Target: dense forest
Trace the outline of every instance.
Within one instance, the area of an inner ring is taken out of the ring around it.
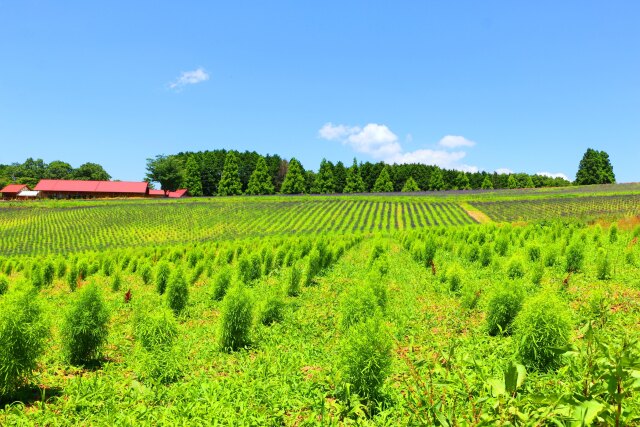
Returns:
[[[567,180],[538,175],[529,175],[524,173],[504,174],[481,172],[463,172],[422,164],[393,164],[363,162],[346,165],[340,161],[335,163],[323,159],[317,172],[305,169],[296,159],[286,160],[275,154],[263,156],[254,151],[241,152],[222,150],[199,152],[183,152],[173,155],[156,157],[147,161],[147,180],[161,183],[163,189],[188,188],[192,195],[262,194],[283,193],[287,194],[312,193],[335,193],[405,191],[522,188],[565,186],[572,184]],[[265,164],[258,169],[261,177],[257,183],[268,179],[267,185],[257,191],[255,185],[251,186],[251,179],[260,162]],[[283,185],[291,168],[292,176],[288,179],[297,185]],[[226,179],[224,179],[225,162],[229,164]],[[237,179],[239,184],[227,181]],[[232,161],[227,161],[229,157],[233,157]]]

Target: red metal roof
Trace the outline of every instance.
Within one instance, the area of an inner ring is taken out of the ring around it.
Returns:
[[[27,188],[27,185],[23,184],[9,184],[0,191],[0,193],[7,194],[16,194],[23,190],[23,189]]]
[[[173,192],[169,192],[168,197],[171,198],[180,198],[186,195],[186,194],[188,190],[186,189],[179,189]]]
[[[148,182],[103,181],[64,180],[41,180],[33,190],[48,192],[76,192],[99,193],[130,193],[147,194]]]
[[[165,196],[165,191],[163,190],[150,189],[149,191],[149,195],[152,196]]]

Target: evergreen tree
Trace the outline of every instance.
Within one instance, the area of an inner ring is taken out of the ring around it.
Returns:
[[[510,189],[517,189],[518,187],[518,183],[513,174],[510,174],[508,180],[507,187]]]
[[[429,181],[429,189],[432,190],[440,190],[444,189],[445,186],[442,171],[440,168],[436,167],[432,172]]]
[[[393,192],[394,189],[393,184],[390,178],[389,171],[387,166],[385,166],[379,175],[375,183],[373,188],[373,192]]]
[[[484,179],[481,185],[481,189],[494,189],[493,184],[489,176],[487,174]]]
[[[344,165],[342,161],[338,161],[335,166],[333,170],[335,189],[336,192],[341,193],[346,185],[346,178],[347,170]]]
[[[318,173],[315,178],[314,188],[314,192],[322,194],[331,193],[335,193],[335,186],[333,173],[330,162],[328,162],[323,158],[321,162],[320,167]]]
[[[352,166],[348,170],[347,168],[345,183],[343,190],[344,193],[360,193],[365,192],[365,187],[364,182],[361,176],[360,171],[355,158],[354,158]]]
[[[296,158],[292,158],[289,163],[288,170],[284,180],[281,187],[281,193],[286,194],[301,194],[305,193],[306,186],[305,175],[304,171],[300,163]]]
[[[535,186],[532,177],[529,175],[528,174],[524,180],[524,183],[523,188],[535,188]]]
[[[188,157],[186,164],[183,184],[185,188],[187,188],[190,195],[193,196],[203,196],[201,177],[200,176],[200,168],[196,159],[195,156],[192,155]]]
[[[413,177],[409,177],[406,181],[401,191],[404,192],[415,192],[420,191],[420,189],[417,184]]]
[[[604,184],[610,184],[615,183],[615,175],[608,154],[603,151],[599,151],[589,148],[585,153],[579,165],[575,183],[579,185]]]
[[[267,168],[265,157],[260,157],[256,165],[256,167],[249,180],[248,186],[246,194],[255,195],[274,194],[274,188],[270,174]]]
[[[238,195],[242,194],[242,188],[239,176],[237,155],[233,151],[229,151],[226,156],[221,178],[218,187],[218,195],[221,196]]]
[[[467,178],[467,174],[463,172],[459,172],[457,176],[456,175],[455,185],[458,190],[470,190],[471,188],[470,182],[468,176]]]

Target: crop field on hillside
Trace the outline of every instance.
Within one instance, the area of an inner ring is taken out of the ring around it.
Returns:
[[[0,425],[389,425],[491,426],[495,425],[626,426],[640,424],[640,226],[594,225],[559,219],[516,226],[505,222],[478,224],[465,213],[462,200],[406,198],[299,198],[227,199],[162,203],[117,202],[61,203],[0,210]],[[468,204],[493,215],[472,200]]]

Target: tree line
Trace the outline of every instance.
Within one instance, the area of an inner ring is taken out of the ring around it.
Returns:
[[[159,155],[154,158],[147,159],[147,181],[160,183],[162,189],[172,191],[180,187],[188,189],[192,196],[203,196],[253,194],[306,194],[420,191],[431,190],[456,190],[553,187],[572,184],[563,178],[521,173],[507,174],[480,172],[466,172],[422,164],[394,164],[359,162],[355,159],[351,165],[346,165],[339,160],[336,164],[323,158],[317,171],[308,170],[295,158],[287,160],[277,155],[261,155],[254,151],[241,152],[221,149],[212,151],[184,152],[172,155]]]
[[[112,178],[101,165],[89,162],[83,164],[77,168],[72,167],[69,163],[58,160],[53,161],[47,164],[41,159],[29,158],[22,163],[13,163],[8,165],[0,164],[0,189],[8,184],[15,183],[24,184],[32,188],[42,179],[87,180],[91,180],[106,181]]]

